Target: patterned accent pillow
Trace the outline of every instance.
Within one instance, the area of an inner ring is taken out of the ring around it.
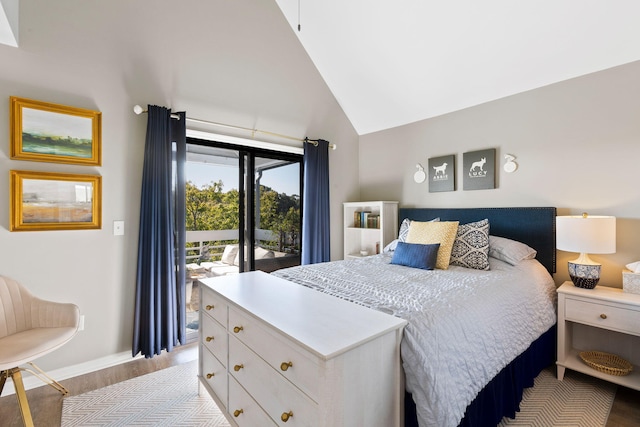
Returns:
[[[401,242],[406,242],[406,240],[411,222],[411,220],[407,218],[404,218],[401,224],[398,235],[398,240]]]
[[[407,237],[407,243],[433,244],[440,243],[440,246],[437,257],[436,268],[441,269],[447,269],[450,261],[453,244],[457,234],[458,221],[437,222],[426,222],[412,221],[410,225]]]
[[[413,244],[402,242],[398,242],[396,249],[391,260],[391,264],[395,264],[400,265],[428,270],[433,270],[436,263],[439,244],[430,244],[426,245],[420,244]]]
[[[490,270],[489,259],[489,223],[488,219],[475,222],[461,225],[460,224],[457,231],[457,235],[452,248],[450,264],[478,270]]]

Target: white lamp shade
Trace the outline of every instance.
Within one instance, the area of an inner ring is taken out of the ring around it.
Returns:
[[[572,252],[598,254],[608,254],[616,252],[616,218],[612,216],[560,216],[556,217],[556,243],[557,249]]]

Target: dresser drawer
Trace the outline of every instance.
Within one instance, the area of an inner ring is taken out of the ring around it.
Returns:
[[[565,316],[567,320],[574,321],[611,330],[619,331],[629,333],[636,335],[640,335],[640,311],[628,309],[622,307],[609,305],[602,303],[595,303],[575,299],[567,298],[565,304]]]
[[[274,369],[314,400],[318,401],[318,387],[321,372],[320,363],[314,355],[296,347],[279,334],[264,326],[248,316],[230,306],[229,313],[229,333],[237,338],[252,349]],[[235,332],[234,327],[242,327],[241,331]]]
[[[205,286],[201,286],[202,291],[201,296],[201,306],[202,312],[212,317],[216,320],[222,325],[226,328],[227,324],[227,305],[223,301],[223,300],[215,296],[215,294]]]
[[[202,358],[201,362],[202,370],[202,377],[215,393],[220,401],[226,405],[227,403],[228,377],[226,368],[222,364],[207,348],[202,348]]]
[[[318,421],[318,413],[317,404],[295,387],[250,349],[234,337],[229,337],[229,372],[244,388],[279,425],[292,426],[316,426]],[[291,415],[285,425],[281,418],[287,414]]]
[[[226,329],[210,317],[202,315],[202,333],[200,339],[205,348],[212,352],[223,364],[226,364],[227,358],[227,345],[228,337]]]
[[[229,379],[229,408],[228,413],[234,417],[233,419],[239,427],[262,427],[277,426],[274,422],[247,393],[231,376]]]

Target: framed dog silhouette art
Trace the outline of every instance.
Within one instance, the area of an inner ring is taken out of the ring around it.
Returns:
[[[495,149],[488,149],[463,153],[463,190],[469,190],[492,189],[496,188],[495,179]]]
[[[427,174],[429,178],[429,192],[434,192],[455,191],[455,155],[449,155],[447,156],[436,157],[428,159],[428,169]]]

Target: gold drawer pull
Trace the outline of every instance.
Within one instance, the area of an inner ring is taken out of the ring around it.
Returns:
[[[208,373],[206,376],[207,379],[210,379],[216,375],[213,373]]]
[[[214,340],[214,337],[212,336],[207,336],[206,339],[207,342],[210,342]]]
[[[288,413],[286,412],[281,415],[281,419],[283,422],[287,422],[289,419],[289,418],[293,417],[293,413],[294,412],[290,411]]]
[[[233,417],[238,417],[239,415],[243,413],[243,409],[238,409],[240,410],[235,410],[233,414],[235,416]]]
[[[207,311],[209,311],[213,309],[214,309],[214,305],[207,305],[206,308]]]
[[[238,372],[239,370],[244,368],[243,364],[238,364],[240,365],[235,365],[234,367],[234,371]]]
[[[237,326],[233,328],[234,333],[238,333],[243,330],[243,326]]]
[[[607,315],[603,313],[604,314],[600,314],[600,318],[605,319],[607,319]]]
[[[283,362],[280,366],[280,369],[283,371],[287,371],[289,367],[291,367],[293,366],[291,361],[287,362]]]

